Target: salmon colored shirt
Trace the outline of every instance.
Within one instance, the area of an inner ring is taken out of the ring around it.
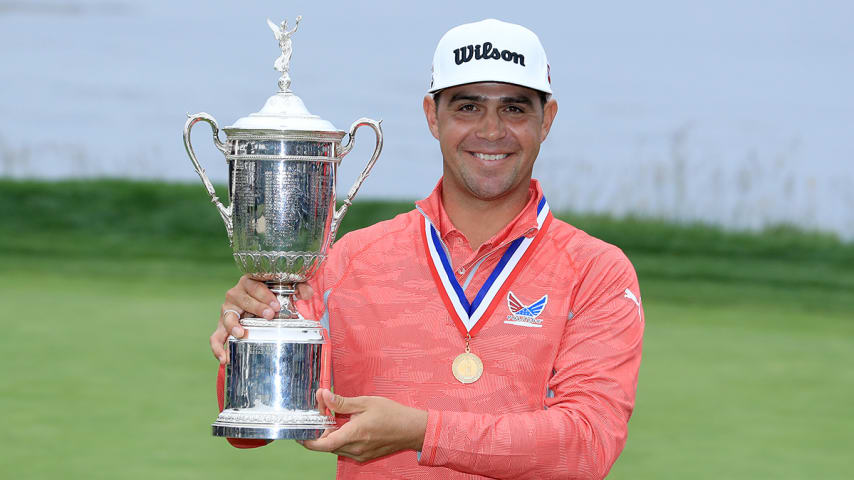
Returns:
[[[304,315],[328,321],[332,347],[334,390],[345,397],[377,395],[429,412],[422,452],[404,451],[361,464],[345,457],[338,458],[338,478],[460,479],[465,478],[603,478],[625,445],[628,423],[634,403],[644,324],[636,273],[620,249],[592,237],[562,221],[553,218],[528,261],[470,342],[471,351],[483,361],[483,375],[474,383],[462,384],[453,376],[451,366],[455,357],[464,351],[465,341],[440,297],[428,263],[422,227],[426,215],[440,235],[457,278],[471,302],[513,239],[538,234],[536,209],[542,195],[538,181],[532,179],[528,203],[514,220],[474,252],[463,234],[454,227],[441,204],[441,180],[429,198],[416,203],[417,209],[364,229],[347,234],[336,243],[322,269],[312,281],[315,293],[311,301],[299,305]],[[509,293],[525,307],[548,295],[546,306],[529,326],[514,321]]]

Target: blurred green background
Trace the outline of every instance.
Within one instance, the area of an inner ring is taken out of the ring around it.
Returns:
[[[305,451],[293,442],[281,441],[254,451],[237,450],[209,434],[216,411],[214,384],[217,363],[209,352],[208,337],[216,323],[223,294],[238,278],[221,221],[199,185],[104,180],[92,181],[34,182],[0,180],[0,301],[4,330],[0,343],[4,359],[0,381],[0,410],[5,428],[0,438],[0,470],[4,478],[328,478],[334,476],[334,456]],[[849,412],[854,392],[854,247],[829,236],[781,228],[760,233],[729,233],[710,227],[631,219],[622,220],[565,213],[557,216],[624,249],[637,268],[647,320],[644,352],[635,413],[631,421],[627,445],[609,479],[698,478],[849,478],[854,420]],[[359,200],[345,219],[344,231],[367,225],[411,208],[411,203]]]

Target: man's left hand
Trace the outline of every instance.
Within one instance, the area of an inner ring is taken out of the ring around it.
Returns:
[[[326,389],[319,389],[317,393],[318,409],[322,412],[329,408],[339,414],[350,415],[350,420],[338,429],[328,429],[319,439],[300,442],[310,450],[329,452],[363,462],[402,450],[421,450],[427,425],[428,412],[405,406],[389,399],[375,396],[347,397],[337,395]]]

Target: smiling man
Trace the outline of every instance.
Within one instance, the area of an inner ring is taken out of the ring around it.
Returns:
[[[311,284],[300,286],[301,308],[306,316],[328,319],[335,391],[319,390],[318,403],[335,411],[339,426],[303,446],[339,455],[338,478],[604,478],[624,446],[635,396],[644,322],[635,270],[620,250],[554,218],[539,183],[532,179],[532,168],[559,108],[551,93],[548,62],[537,35],[523,27],[492,19],[453,28],[440,40],[434,56],[432,85],[422,104],[430,132],[440,142],[444,175],[432,193],[410,212],[342,237]],[[244,336],[234,311],[272,318],[276,298],[263,284],[244,278],[227,294],[220,323],[211,338],[212,351],[224,364],[227,335]],[[252,446],[252,442],[232,441],[239,446]]]

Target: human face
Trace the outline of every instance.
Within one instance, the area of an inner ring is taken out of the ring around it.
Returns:
[[[424,109],[431,132],[439,140],[444,162],[444,175],[443,188],[456,193],[486,201],[500,199],[513,193],[526,195],[533,168],[541,143],[545,140],[557,111],[557,103],[551,99],[543,107],[538,92],[528,88],[505,83],[485,82],[451,87],[441,91],[438,107],[430,94],[424,98]]]

